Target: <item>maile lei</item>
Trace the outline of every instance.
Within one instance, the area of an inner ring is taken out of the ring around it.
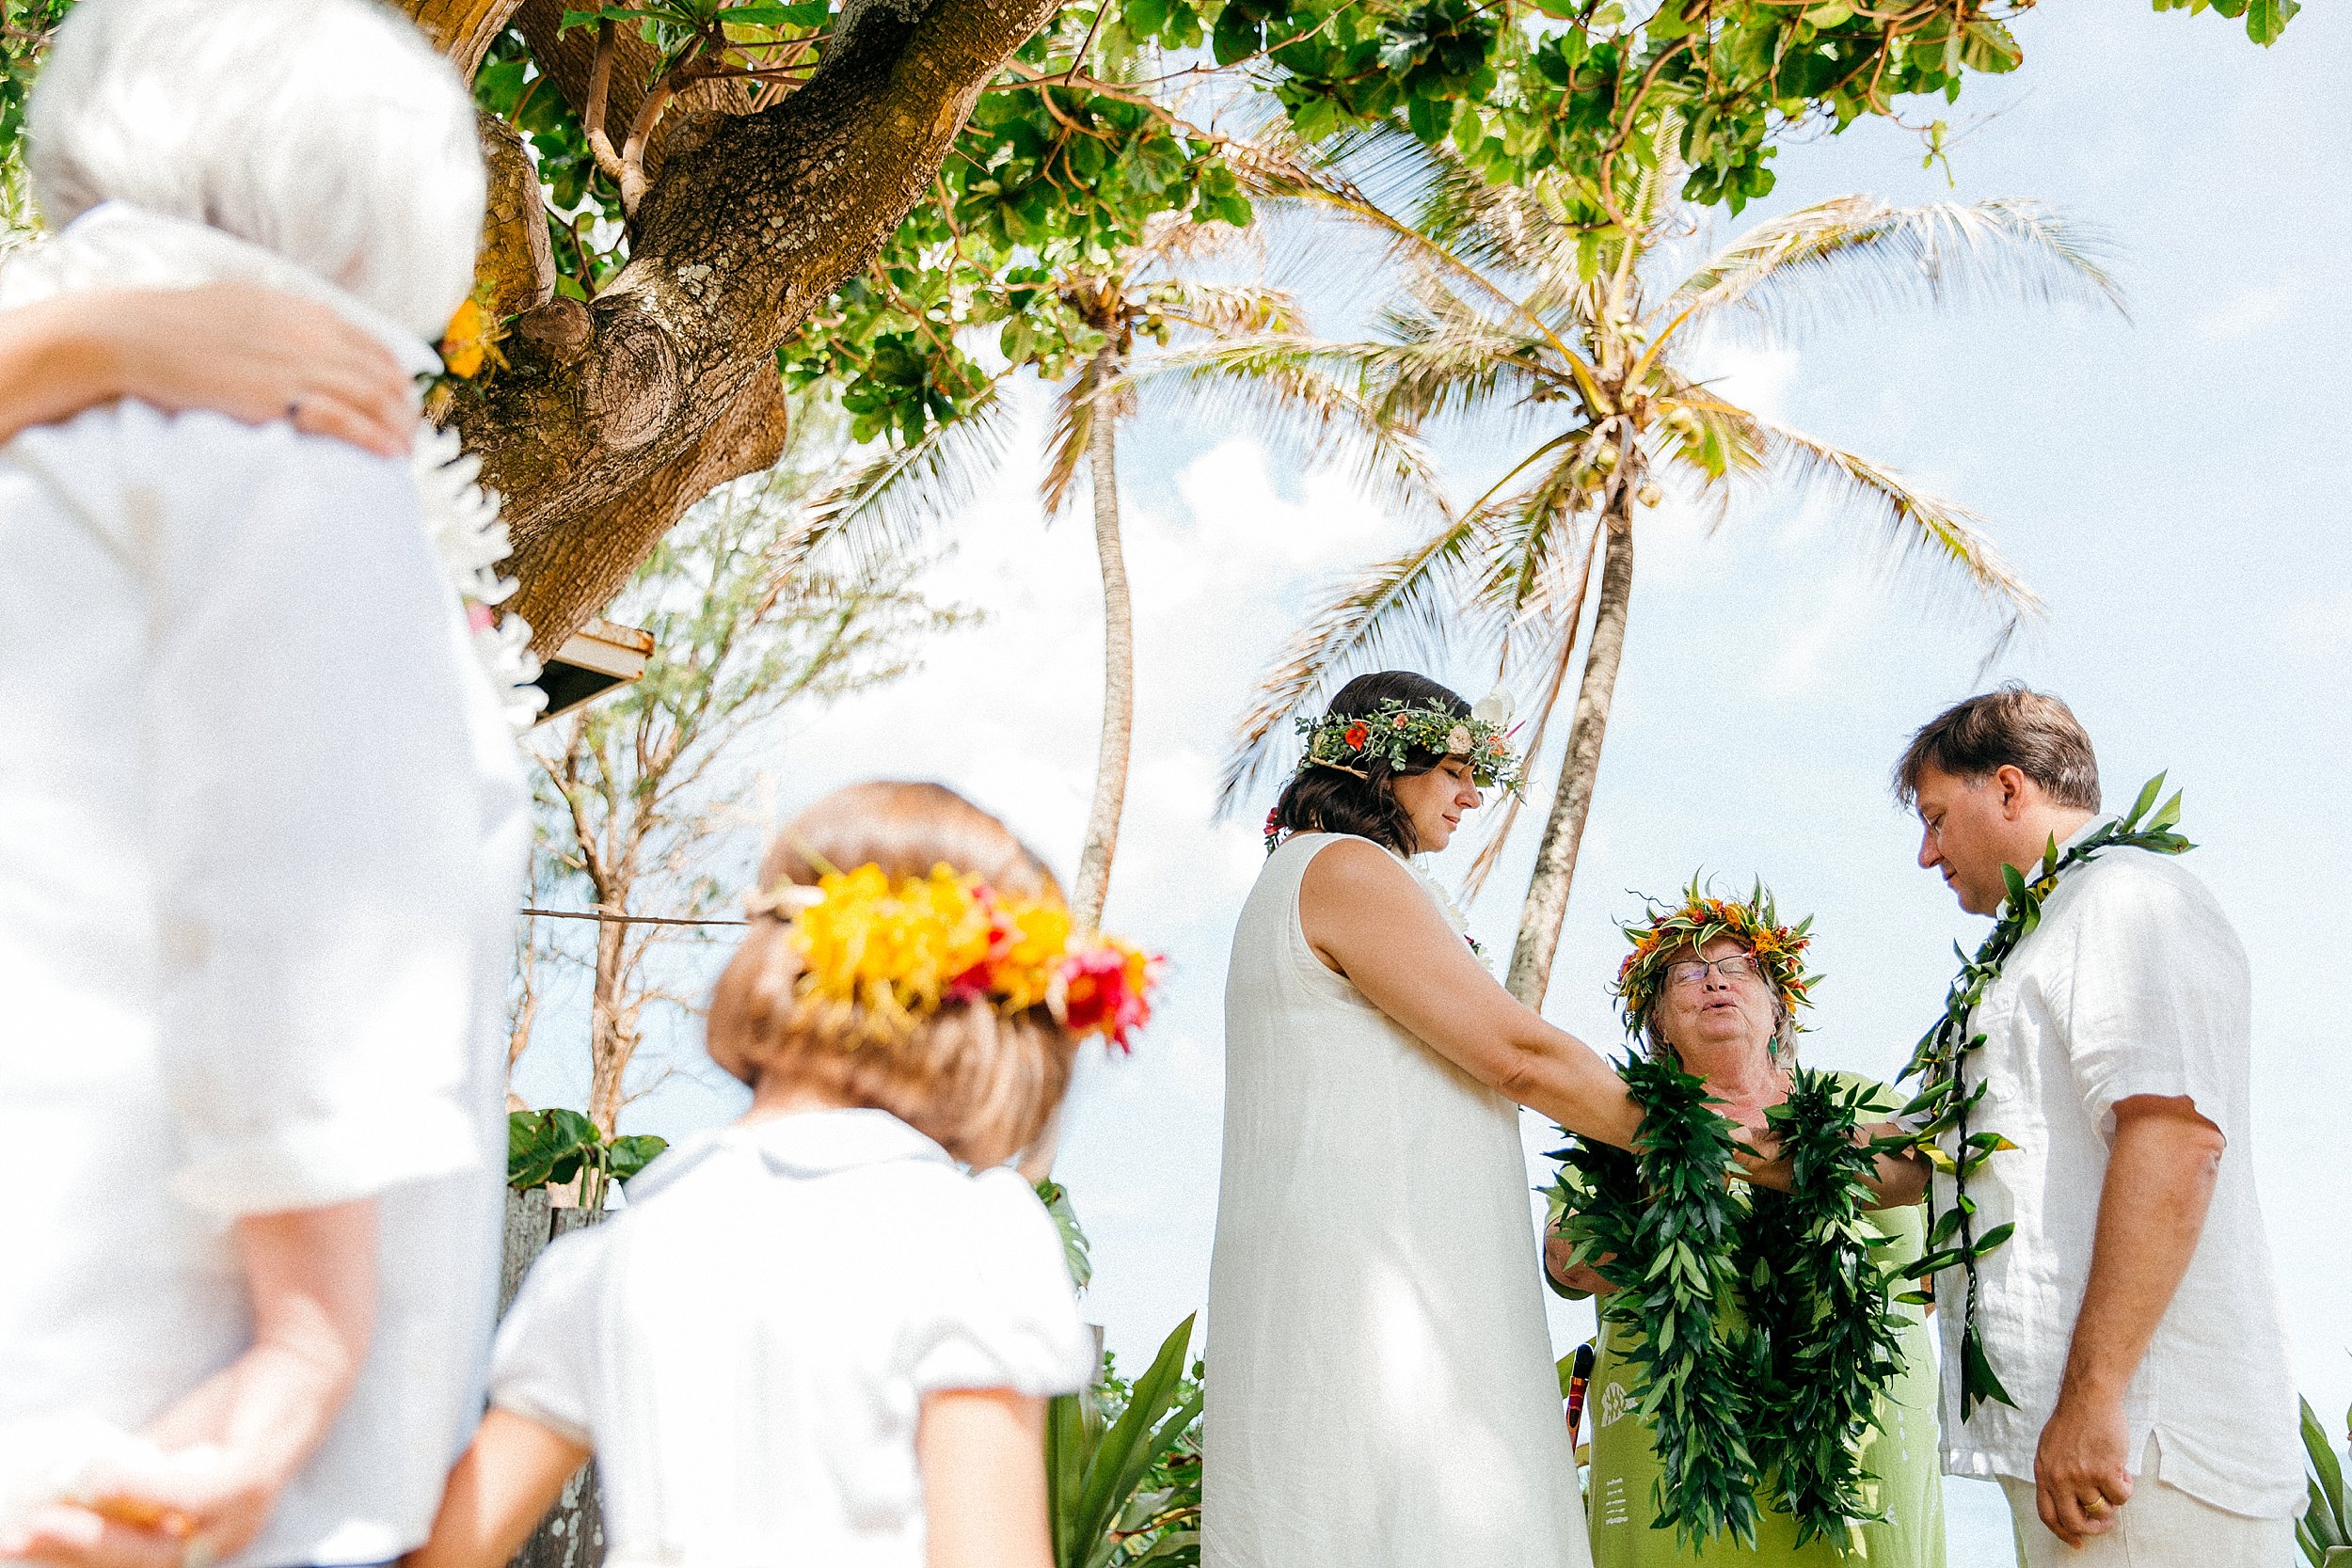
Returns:
[[[2175,831],[2181,800],[2177,791],[2158,808],[2165,774],[2148,781],[2130,812],[2103,825],[2061,852],[2055,839],[2049,842],[2031,882],[2014,866],[2004,865],[2007,894],[1993,929],[1972,958],[1955,947],[1963,967],[1949,988],[1943,1015],[1916,1047],[1899,1079],[1919,1078],[1922,1086],[1901,1114],[1924,1118],[1916,1132],[1889,1142],[1915,1149],[1951,1180],[1952,1206],[1930,1216],[1929,1253],[1915,1268],[1920,1277],[1958,1265],[1964,1273],[1960,1385],[1963,1420],[1986,1401],[2015,1405],[1986,1356],[1978,1326],[1978,1260],[2006,1241],[2013,1227],[2005,1223],[1978,1235],[1973,1227],[1977,1206],[1967,1194],[1967,1180],[1996,1153],[2015,1147],[1993,1130],[1971,1130],[1970,1117],[1989,1090],[1988,1081],[1966,1086],[1965,1058],[1986,1042],[1985,1035],[1969,1033],[1972,1015],[2017,946],[2038,927],[2044,904],[2068,873],[2111,848],[2125,847],[2179,855],[2194,846]],[[1925,1301],[1924,1291],[1901,1299]]]
[[[1862,1221],[1872,1151],[1857,1135],[1869,1087],[1797,1067],[1788,1101],[1769,1113],[1794,1168],[1791,1192],[1735,1194],[1731,1180],[1738,1128],[1713,1110],[1704,1081],[1667,1060],[1632,1060],[1618,1069],[1644,1117],[1640,1148],[1632,1155],[1580,1138],[1553,1155],[1564,1163],[1554,1196],[1579,1256],[1616,1289],[1600,1303],[1601,1317],[1626,1331],[1618,1340],[1660,1461],[1655,1524],[1696,1546],[1724,1533],[1753,1548],[1761,1497],[1794,1519],[1800,1545],[1820,1537],[1848,1551],[1857,1522],[1872,1518],[1859,1456],[1878,1394],[1902,1367],[1886,1269],[1873,1255],[1885,1243]]]

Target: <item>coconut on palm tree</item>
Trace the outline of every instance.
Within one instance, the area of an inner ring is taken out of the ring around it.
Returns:
[[[2074,226],[2036,203],[2000,200],[1897,207],[1862,195],[1819,203],[1763,223],[1679,277],[1664,134],[1658,170],[1634,197],[1631,231],[1577,223],[1575,192],[1545,177],[1512,188],[1485,184],[1445,154],[1431,154],[1408,219],[1334,182],[1295,188],[1290,200],[1375,234],[1401,266],[1403,288],[1367,341],[1333,341],[1278,332],[1187,356],[1191,373],[1230,376],[1312,370],[1356,378],[1367,402],[1406,434],[1446,416],[1529,433],[1501,480],[1400,555],[1370,569],[1321,610],[1262,684],[1224,774],[1230,800],[1269,767],[1290,719],[1394,640],[1471,635],[1501,645],[1502,670],[1540,689],[1526,753],[1534,757],[1582,652],[1569,736],[1526,899],[1507,983],[1523,1003],[1539,1006],[1548,986],[1618,672],[1634,578],[1634,522],[1675,488],[1723,510],[1795,487],[1824,486],[1907,553],[1961,582],[2007,632],[2040,607],[1963,507],[1917,488],[1887,466],[1739,406],[1691,368],[1704,332],[1739,324],[1772,332],[1817,311],[1910,301],[1938,306],[1994,299],[2116,301],[2114,287]],[[1518,808],[1515,800],[1472,872],[1473,888],[1493,863]],[[1597,598],[1588,634],[1578,635],[1597,566]]]

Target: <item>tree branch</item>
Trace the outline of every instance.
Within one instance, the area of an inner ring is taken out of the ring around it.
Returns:
[[[534,624],[542,648],[554,645],[604,602],[676,514],[645,521],[629,500],[658,473],[675,481],[700,465],[701,437],[757,382],[775,383],[774,351],[843,281],[862,269],[932,182],[977,93],[1025,38],[1055,11],[1053,0],[853,0],[809,84],[762,112],[724,119],[700,146],[674,152],[661,166],[635,216],[631,261],[591,307],[594,334],[586,352],[569,363],[519,341],[510,369],[458,415],[469,447],[483,456],[485,480],[504,493],[523,592],[516,608]]]

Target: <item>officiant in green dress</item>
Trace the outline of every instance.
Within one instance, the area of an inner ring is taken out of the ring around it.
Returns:
[[[1594,1568],[1729,1568],[1730,1564],[1825,1568],[1867,1562],[1872,1568],[1944,1568],[1946,1558],[1935,1369],[1924,1307],[1891,1303],[1903,1366],[1878,1394],[1872,1429],[1860,1451],[1864,1497],[1879,1518],[1851,1525],[1845,1551],[1819,1535],[1801,1546],[1796,1519],[1759,1497],[1754,1545],[1720,1533],[1692,1549],[1673,1528],[1656,1528],[1661,1464],[1651,1425],[1641,1414],[1636,1369],[1626,1356],[1631,1328],[1604,1320],[1586,1405],[1591,1433],[1585,1503]],[[1793,1008],[1804,1002],[1804,935],[1778,925],[1761,893],[1752,903],[1702,898],[1694,893],[1675,917],[1630,930],[1634,947],[1617,979],[1629,1023],[1651,1055],[1673,1060],[1704,1081],[1721,1114],[1751,1126],[1789,1097],[1797,1035]],[[1875,1251],[1901,1292],[1911,1289],[1907,1267],[1924,1253],[1924,1212],[1916,1202],[1865,1212],[1865,1224],[1888,1243]],[[1546,1252],[1554,1288],[1576,1298],[1611,1289],[1590,1266],[1570,1266],[1574,1248],[1554,1234]],[[1867,1079],[1837,1073],[1840,1085],[1866,1085],[1877,1107],[1890,1116],[1898,1099]],[[1735,1305],[1719,1310],[1719,1327],[1735,1331],[1744,1326]]]

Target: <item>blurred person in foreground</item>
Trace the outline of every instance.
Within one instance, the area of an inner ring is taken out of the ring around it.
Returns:
[[[18,1188],[0,1220],[0,1557],[89,1568],[378,1564],[424,1538],[447,1466],[477,1418],[497,1276],[504,976],[528,816],[510,725],[529,712],[521,626],[495,616],[503,533],[448,436],[340,427],[312,402],[381,404],[382,365],[359,353],[348,398],[302,374],[278,419],[243,391],[210,395],[53,408],[0,461],[0,967],[13,1011],[0,1040],[0,1137],[17,1157]],[[374,341],[406,377],[437,368],[428,346],[469,293],[485,184],[465,87],[407,23],[362,0],[83,0],[60,29],[27,114],[34,194],[59,234],[14,258],[0,280],[2,322],[54,328],[61,303],[157,290],[291,293]],[[101,377],[82,394],[155,390]]]
[[[2272,1568],[2290,1560],[2305,1491],[2281,1312],[2254,1184],[2249,1109],[2252,995],[2246,953],[2211,892],[2175,857],[2184,841],[2113,842],[2090,739],[2063,701],[2013,685],[1963,701],[1920,728],[1897,766],[1896,794],[1923,825],[1918,865],[1938,873],[1971,914],[2002,915],[2011,871],[2039,891],[2040,917],[2008,954],[1964,1022],[1961,1089],[1982,1096],[1969,1125],[2007,1140],[1967,1180],[1976,1235],[2013,1223],[2010,1238],[1978,1260],[1973,1281],[1956,1264],[1936,1275],[1944,1346],[1943,1440],[1947,1472],[1997,1480],[2007,1492],[2028,1568],[2061,1562],[2090,1568]],[[1962,1345],[1972,1319],[1984,1361],[2007,1395],[1964,1408]],[[1954,1207],[1953,1177],[1938,1169],[1934,1209]]]

